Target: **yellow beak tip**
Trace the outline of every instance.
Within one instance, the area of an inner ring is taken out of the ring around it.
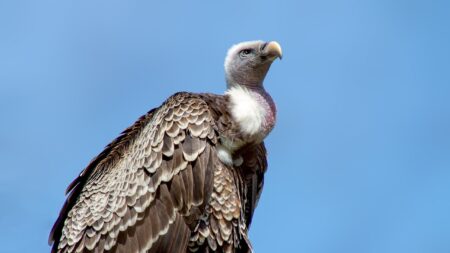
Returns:
[[[269,52],[275,56],[281,59],[282,59],[282,49],[279,43],[275,41],[270,41],[267,47],[268,52]]]

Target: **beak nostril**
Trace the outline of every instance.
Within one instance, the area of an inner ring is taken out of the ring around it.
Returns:
[[[262,51],[266,48],[269,43],[270,42],[264,42],[266,43],[262,43],[264,44],[262,45],[260,50]]]

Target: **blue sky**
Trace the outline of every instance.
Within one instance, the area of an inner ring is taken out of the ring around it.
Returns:
[[[64,190],[69,183],[105,145],[142,114],[159,104],[173,92],[182,91],[224,93],[223,59],[229,46],[240,41],[258,39],[279,41],[283,48],[284,59],[274,64],[266,80],[266,87],[274,97],[279,111],[277,126],[266,141],[270,156],[265,188],[251,230],[251,236],[256,252],[361,253],[448,253],[450,249],[450,32],[450,1],[326,0],[271,1],[97,1],[0,1],[0,159],[1,163],[0,190],[0,235],[3,252],[48,252],[47,236],[64,200]]]

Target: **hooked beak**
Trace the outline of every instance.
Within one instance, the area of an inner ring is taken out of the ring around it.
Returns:
[[[282,59],[282,51],[281,47],[279,43],[275,41],[270,41],[272,42],[265,43],[263,44],[262,49],[265,55],[273,60],[274,60],[277,58],[278,58]]]

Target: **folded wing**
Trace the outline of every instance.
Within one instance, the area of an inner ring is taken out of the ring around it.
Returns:
[[[198,95],[187,93],[178,93],[171,97],[160,107],[151,111],[142,117],[113,142],[97,157],[90,164],[68,188],[69,195],[53,228],[49,240],[53,245],[52,252],[174,252],[185,252],[191,233],[212,190],[212,165],[217,162],[216,148],[217,136],[209,107]]]

